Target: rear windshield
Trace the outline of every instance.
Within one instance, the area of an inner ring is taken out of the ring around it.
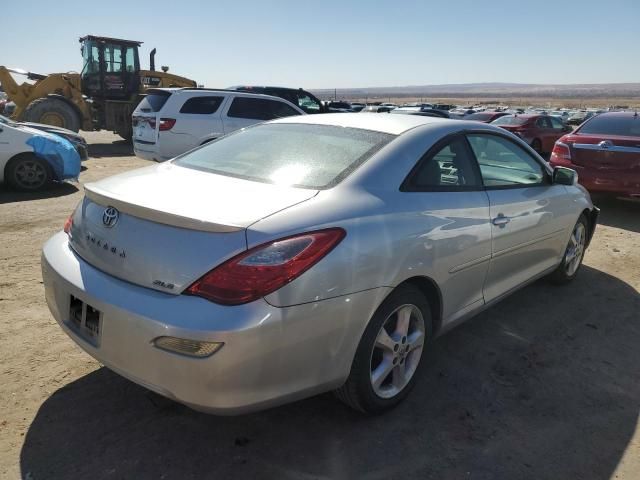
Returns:
[[[517,116],[503,116],[490,123],[497,125],[523,125],[530,119]]]
[[[166,102],[169,97],[170,97],[171,93],[167,92],[165,93],[154,93],[146,95],[141,101],[137,107],[140,111],[145,112],[156,112],[160,111]]]
[[[590,134],[616,135],[623,136],[640,136],[640,118],[631,114],[627,116],[613,115],[607,115],[595,116],[580,128],[579,133]]]
[[[352,128],[307,124],[283,124],[264,124],[238,131],[177,158],[174,162],[179,165],[223,175],[255,181],[315,189],[329,188],[337,184],[378,150],[393,139],[394,135]]]

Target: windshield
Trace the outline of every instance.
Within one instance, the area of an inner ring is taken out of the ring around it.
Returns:
[[[521,125],[525,124],[529,119],[517,116],[504,116],[495,120],[491,123],[495,125]]]
[[[580,128],[579,133],[588,134],[597,134],[640,137],[640,117],[630,114],[628,115],[607,115],[595,116]]]
[[[332,126],[307,124],[264,124],[243,130],[217,140],[176,159],[175,164],[223,175],[262,182],[316,189],[330,188],[338,183],[383,146],[393,139],[393,135],[365,130]]]

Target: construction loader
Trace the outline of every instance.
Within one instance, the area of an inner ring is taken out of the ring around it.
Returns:
[[[80,129],[87,131],[106,129],[114,132],[130,141],[132,133],[131,115],[147,88],[172,87],[197,87],[196,81],[168,73],[168,67],[162,67],[162,71],[155,71],[155,47],[150,53],[150,70],[141,70],[138,53],[141,42],[89,35],[79,39],[83,58],[83,66],[80,73],[74,72],[43,75],[0,66],[0,85],[7,95],[9,101],[14,102],[16,106],[12,117],[17,120],[48,124],[66,128],[76,132]],[[26,75],[33,83],[17,84],[10,73]]]

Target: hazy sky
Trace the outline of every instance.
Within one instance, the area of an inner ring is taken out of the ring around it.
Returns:
[[[78,37],[89,33],[143,41],[140,63],[148,69],[148,51],[157,47],[156,66],[169,65],[173,73],[184,75],[210,87],[224,87],[236,84],[263,84],[313,88],[388,86],[481,82],[574,83],[640,82],[640,0],[548,0],[348,1],[261,1],[257,0],[189,2],[155,0],[149,1],[31,0],[6,4],[0,15],[0,64],[45,73],[82,69]]]

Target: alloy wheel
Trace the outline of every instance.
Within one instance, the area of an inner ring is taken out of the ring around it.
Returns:
[[[45,167],[41,162],[33,160],[25,160],[16,166],[14,173],[16,182],[21,188],[32,190],[42,187],[47,182],[47,172]]]
[[[565,271],[568,276],[574,275],[580,264],[584,253],[586,240],[586,235],[585,228],[582,222],[578,222],[574,228],[569,241],[565,255]]]
[[[425,325],[423,315],[417,306],[410,304],[400,306],[389,315],[385,320],[377,335],[371,357],[370,381],[375,394],[382,398],[392,398],[399,394],[409,383],[419,364],[422,355],[425,339]]]

